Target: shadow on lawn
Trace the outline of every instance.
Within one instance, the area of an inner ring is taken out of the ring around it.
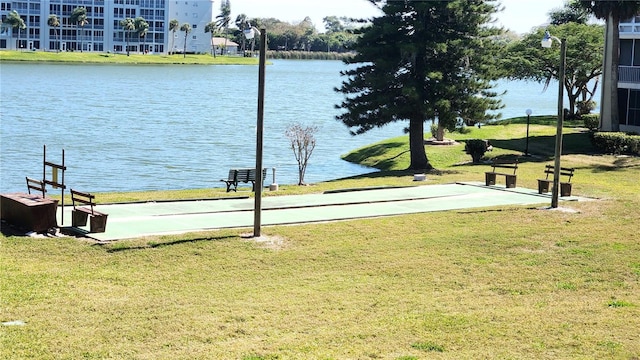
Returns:
[[[563,136],[562,155],[583,154],[597,154],[600,152],[593,146],[588,132],[566,134]],[[552,159],[555,153],[555,135],[551,136],[529,136],[528,153],[536,156],[528,160],[537,161],[543,162]],[[524,153],[526,148],[526,138],[504,139],[488,139],[494,147],[509,150],[516,151]]]
[[[149,241],[146,244],[134,245],[129,246],[123,243],[118,242],[114,243],[97,243],[92,246],[99,246],[97,247],[112,246],[106,249],[106,253],[115,253],[124,251],[143,250],[178,245],[188,243],[194,243],[206,241],[220,241],[230,239],[238,238],[238,236],[232,235],[228,235],[226,236],[212,237],[189,239],[182,239],[173,241],[165,242],[153,242]]]

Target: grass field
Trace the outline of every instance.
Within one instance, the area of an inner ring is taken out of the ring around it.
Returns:
[[[24,321],[24,325],[0,326],[0,358],[15,359],[549,359],[640,359],[640,183],[640,159],[597,154],[588,141],[588,134],[577,128],[566,128],[564,164],[577,167],[573,193],[595,199],[567,205],[573,212],[524,207],[487,208],[306,225],[263,228],[263,239],[242,237],[249,229],[144,238],[99,245],[83,239],[2,237],[0,257],[1,322]],[[385,169],[383,172],[302,187],[284,185],[277,195],[362,186],[412,185],[412,174],[402,170],[408,159],[406,139],[396,138],[347,154]],[[428,175],[430,183],[444,183],[460,180],[481,181],[487,165],[472,165],[463,144],[427,148],[427,154],[438,170]],[[534,125],[529,150],[537,156],[525,159],[518,173],[518,185],[533,188],[553,150],[554,126]],[[488,157],[522,153],[524,125],[484,126],[465,135],[449,134],[460,142],[468,138],[490,139],[496,148]],[[109,200],[125,200],[217,196],[220,190],[202,189],[179,192],[101,194]]]
[[[122,53],[73,52],[16,51],[0,51],[0,61],[29,62],[49,62],[80,63],[115,64],[164,64],[168,65],[175,64],[210,65],[227,65],[231,64],[236,65],[258,65],[258,58],[234,56],[220,56],[214,57],[207,54],[196,55],[192,54],[183,55],[183,54],[168,55],[162,54],[148,54],[144,55],[137,53],[132,53],[128,56]]]

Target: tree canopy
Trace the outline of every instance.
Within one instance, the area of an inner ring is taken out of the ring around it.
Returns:
[[[396,121],[409,121],[408,128],[411,159],[410,170],[428,170],[432,167],[427,158],[424,143],[424,121],[438,121],[440,128],[454,128],[460,119],[470,124],[495,118],[486,111],[499,109],[502,105],[492,90],[491,80],[498,80],[499,74],[493,64],[497,56],[497,47],[492,39],[502,31],[488,25],[498,6],[494,1],[465,0],[433,1],[397,1],[387,2],[382,6],[383,16],[374,19],[372,25],[363,29],[362,34],[353,47],[358,53],[352,58],[344,61],[351,67],[341,74],[347,78],[337,90],[345,95],[343,102],[335,107],[345,110],[336,118],[351,129],[352,134],[360,134]]]
[[[603,34],[604,30],[601,25],[589,25],[570,22],[562,25],[555,26],[551,25],[545,29],[541,28],[525,35],[522,40],[509,45],[505,59],[510,79],[531,80],[544,83],[544,90],[548,86],[551,80],[558,80],[558,73],[560,65],[559,47],[545,49],[540,46],[540,41],[547,30],[556,37],[566,39],[567,44],[566,69],[564,85],[569,101],[569,118],[579,114],[576,107],[577,101],[587,102],[592,101],[594,93],[598,85],[599,78],[602,73],[602,64],[604,41]]]

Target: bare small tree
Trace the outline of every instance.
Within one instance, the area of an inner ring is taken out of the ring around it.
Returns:
[[[308,161],[316,145],[315,133],[319,130],[317,126],[311,126],[303,127],[301,124],[297,123],[288,126],[285,132],[286,137],[290,140],[291,148],[298,164],[299,180],[298,185],[304,185],[304,177],[308,163]]]

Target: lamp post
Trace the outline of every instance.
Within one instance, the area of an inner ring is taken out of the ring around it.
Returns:
[[[551,208],[558,208],[559,181],[561,166],[562,138],[564,115],[563,103],[564,93],[565,68],[566,62],[566,39],[560,39],[552,35],[547,31],[541,42],[542,48],[550,48],[554,40],[560,43],[560,64],[558,76],[559,85],[558,98],[558,115],[555,148],[554,173],[552,193]]]
[[[525,156],[529,156],[528,150],[529,148],[529,135],[530,117],[531,113],[532,115],[532,111],[531,109],[527,109],[526,111],[527,119],[526,136],[525,155]]]
[[[263,140],[264,118],[265,79],[266,51],[267,44],[266,41],[266,29],[260,29],[260,39],[261,43],[259,61],[258,97],[256,144],[256,171],[255,180],[254,219],[254,237],[261,237],[261,221],[262,187],[263,180],[262,176],[263,162]]]

